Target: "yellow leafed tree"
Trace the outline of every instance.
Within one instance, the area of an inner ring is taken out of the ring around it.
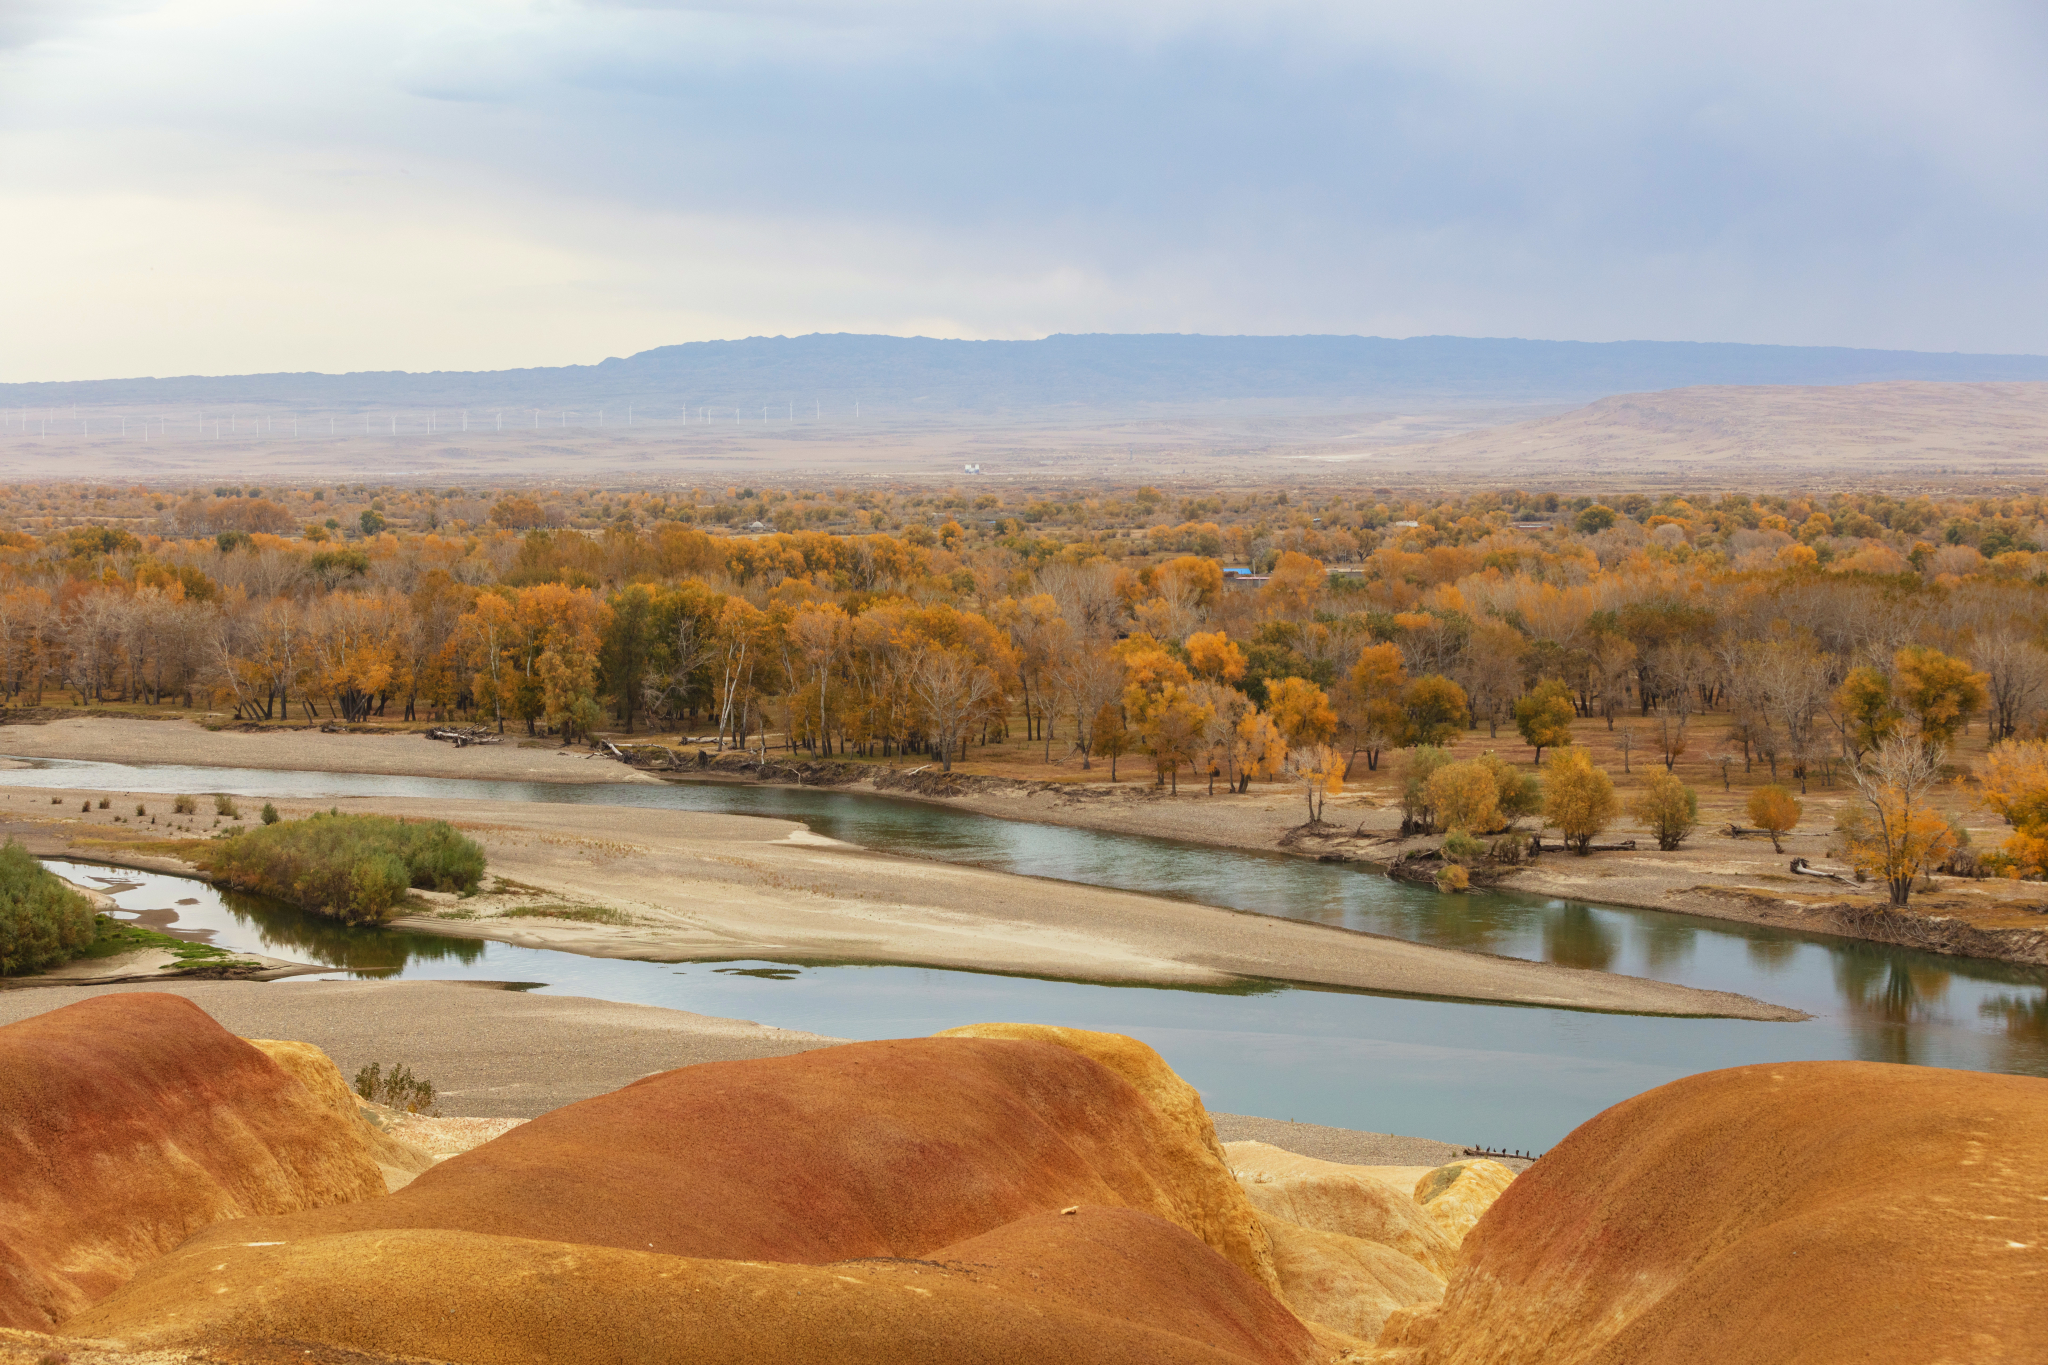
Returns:
[[[1567,847],[1576,854],[1585,855],[1593,838],[1610,826],[1618,811],[1618,799],[1608,774],[1594,765],[1588,751],[1574,745],[1556,750],[1552,756],[1552,770],[1545,784],[1544,820],[1559,830]]]
[[[2037,741],[2003,743],[1987,758],[1981,778],[1981,800],[2004,819],[2014,829],[2002,848],[2004,870],[2013,877],[2038,878],[2048,875],[2048,744]]]
[[[1944,863],[1960,844],[1955,828],[1931,806],[1931,796],[1939,782],[1944,749],[1915,737],[1894,736],[1884,741],[1852,774],[1862,802],[1837,814],[1837,828],[1847,855],[1861,872],[1886,882],[1892,908],[1906,907],[1914,878]]]

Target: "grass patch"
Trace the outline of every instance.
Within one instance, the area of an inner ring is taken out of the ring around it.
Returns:
[[[240,831],[198,844],[187,856],[211,874],[238,888],[266,894],[316,913],[333,916],[351,924],[383,923],[396,915],[409,888],[472,893],[484,873],[484,854],[478,845],[443,821],[408,822],[382,816],[327,814]]]
[[[92,903],[49,871],[19,843],[10,839],[0,850],[0,975],[15,975],[37,972],[74,958],[95,939],[97,925]]]
[[[211,965],[234,961],[253,963],[221,947],[179,939],[131,922],[119,921],[101,914],[96,916],[96,935],[90,944],[76,956],[83,959],[106,959],[141,950],[156,949],[170,952],[179,960],[164,969],[173,970],[188,965]]]
[[[578,906],[563,904],[545,904],[515,907],[502,912],[499,918],[545,918],[628,927],[640,922],[636,917],[613,908]]]

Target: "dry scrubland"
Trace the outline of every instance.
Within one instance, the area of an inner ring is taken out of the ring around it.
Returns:
[[[1892,382],[1821,387],[1711,386],[1609,397],[1582,407],[1417,400],[1394,409],[1315,403],[1219,406],[1209,413],[1101,414],[1080,410],[989,418],[786,420],[596,427],[593,412],[566,426],[520,427],[529,414],[506,414],[509,430],[479,410],[465,433],[454,411],[438,415],[439,429],[362,436],[360,415],[241,409],[230,432],[227,413],[107,408],[0,439],[18,478],[180,486],[215,482],[223,469],[263,469],[265,480],[297,486],[346,478],[413,487],[453,483],[560,487],[564,470],[624,488],[813,483],[940,485],[956,482],[965,463],[981,465],[986,483],[1038,495],[1116,482],[1148,482],[1195,493],[1276,485],[1338,489],[1380,484],[1406,490],[1460,490],[1487,481],[1553,490],[1779,488],[2007,491],[2033,484],[2048,468],[2048,384]],[[172,434],[144,441],[139,433],[168,418]],[[401,427],[425,428],[428,415],[410,412]]]
[[[1333,1164],[1255,1141],[1222,1143],[1198,1096],[1146,1046],[1116,1035],[1006,1023],[671,1070],[517,1124],[404,1123],[359,1102],[322,1050],[297,1040],[241,1041],[187,1000],[156,992],[99,996],[0,1027],[0,1061],[18,1109],[0,1137],[0,1360],[114,1365],[311,1360],[517,1365],[593,1359],[696,1365],[826,1357],[863,1365],[926,1359],[1235,1365],[1435,1365],[1525,1358],[1580,1365],[2021,1359],[2048,1330],[2048,1306],[2027,1291],[2048,1241],[2040,1184],[2048,1081],[1866,1063],[1785,1063],[1706,1073],[1649,1091],[1593,1118],[1522,1175],[1486,1160],[1414,1167]],[[48,1170],[86,1163],[95,1179],[53,1183]]]

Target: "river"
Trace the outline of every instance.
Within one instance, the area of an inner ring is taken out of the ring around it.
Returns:
[[[185,879],[79,867],[78,874],[133,880],[116,899],[130,911],[179,905],[178,930],[230,947],[331,965],[344,975],[511,980],[542,990],[682,1008],[853,1038],[907,1036],[988,1018],[1057,1023],[1129,1033],[1155,1046],[1217,1109],[1538,1151],[1605,1106],[1685,1073],[1748,1062],[1848,1057],[2048,1075],[2048,972],[1667,913],[1500,892],[1445,896],[1348,865],[987,817],[947,806],[860,794],[709,783],[554,784],[24,759],[36,766],[0,772],[0,786],[227,793],[243,797],[392,796],[620,804],[786,817],[867,848],[1189,899],[1452,947],[1609,970],[1747,994],[1814,1013],[1806,1024],[1674,1019],[1417,999],[1261,984],[1230,992],[1113,986],[903,967],[643,963],[384,930],[357,930]]]

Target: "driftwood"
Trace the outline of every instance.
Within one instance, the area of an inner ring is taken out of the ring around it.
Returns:
[[[1755,828],[1741,827],[1730,823],[1725,832],[1728,837],[1769,836],[1771,831]]]
[[[1860,885],[1853,876],[1840,871],[1819,869],[1813,866],[1804,858],[1794,858],[1789,869],[1794,874],[1830,880],[1852,886]]]
[[[1589,843],[1585,852],[1622,851],[1635,851],[1638,843],[1631,839],[1623,841],[1608,843]],[[1530,852],[1532,856],[1546,852],[1570,852],[1569,846],[1562,842],[1554,842],[1546,847],[1540,835],[1536,835],[1531,838]]]
[[[459,748],[474,744],[494,744],[502,742],[502,737],[482,726],[454,727],[436,727],[426,732],[429,739],[452,743]]]

